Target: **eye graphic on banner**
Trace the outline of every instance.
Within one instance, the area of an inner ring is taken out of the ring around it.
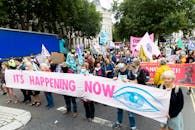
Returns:
[[[151,102],[152,100],[159,103],[159,105],[163,106],[162,105],[157,99],[148,92],[143,89],[132,86],[125,86],[121,88],[114,93],[113,98],[117,100],[124,105],[130,109],[137,111],[144,112],[158,112],[159,110],[158,108],[151,104],[154,104]],[[149,98],[150,100],[150,101],[148,100]]]

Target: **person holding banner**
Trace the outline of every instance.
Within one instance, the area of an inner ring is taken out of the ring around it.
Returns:
[[[21,89],[21,91],[24,97],[24,100],[21,102],[26,103],[30,103],[31,101],[31,91],[23,89]],[[23,63],[22,65],[22,59],[15,59],[16,69],[19,70],[25,70],[25,67]]]
[[[45,92],[45,96],[48,103],[46,106],[49,110],[50,109],[54,107],[54,103],[52,93],[50,92]],[[40,70],[46,72],[51,72],[51,70],[50,70],[48,65],[45,63],[41,63],[40,66]]]
[[[84,105],[86,118],[89,122],[90,121],[94,119],[95,109],[94,102],[86,99],[84,98],[82,98],[83,102],[83,107]],[[81,72],[80,74],[89,75],[88,66],[89,66],[88,63],[85,63],[82,65]]]
[[[33,106],[39,107],[41,105],[40,96],[39,98],[40,91],[31,91],[34,99],[33,103],[30,105]],[[26,61],[25,64],[25,70],[30,71],[35,71],[35,69],[32,63],[28,61]]]
[[[127,70],[127,66],[125,61],[120,61],[118,65],[116,66],[120,69],[119,70],[115,72],[114,77],[113,79],[116,80],[122,80],[124,82],[129,82],[131,80],[135,80],[136,78],[135,74],[134,76],[133,74],[128,68]],[[116,123],[113,124],[113,128],[119,128],[121,125],[123,118],[123,111],[122,109],[118,109],[117,115],[117,119],[118,118]],[[137,130],[136,125],[135,118],[135,114],[131,112],[129,112],[129,117],[130,129],[133,130]]]
[[[77,112],[77,108],[76,97],[75,97],[64,95],[64,99],[66,104],[66,109],[68,109],[64,111],[64,115],[66,115],[70,113],[71,111],[71,102],[73,106],[73,110],[72,117],[75,118],[76,118],[78,114]],[[67,63],[65,62],[64,61],[61,65],[62,72],[65,73],[74,73],[74,71],[70,68],[69,68]]]
[[[167,64],[167,63],[166,59],[162,58],[159,63],[160,67],[156,70],[154,77],[154,84],[156,87],[163,83],[163,80],[161,78],[162,73],[168,70],[170,70],[170,68]]]
[[[166,130],[166,128],[167,126],[169,130],[184,130],[184,128],[182,112],[181,112],[183,108],[184,104],[184,99],[182,91],[178,86],[174,85],[174,81],[176,78],[176,77],[173,71],[169,70],[168,71],[164,71],[162,75],[161,74],[161,79],[162,79],[164,83],[159,86],[161,90],[162,89],[165,89],[169,91],[171,91],[170,105],[169,109],[169,113],[167,115],[168,120],[166,124],[161,123],[161,127],[160,130]]]
[[[3,85],[2,86],[5,92],[7,93],[8,99],[7,103],[11,103],[13,99],[14,101],[15,99],[14,103],[18,103],[19,101],[19,100],[16,95],[13,91],[13,88],[10,88],[6,86],[6,82],[4,81],[3,80]],[[5,70],[9,68],[9,66],[7,62],[3,62],[1,65],[2,69],[3,70],[1,70],[4,75],[5,75]]]

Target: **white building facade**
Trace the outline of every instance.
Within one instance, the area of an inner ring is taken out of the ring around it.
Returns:
[[[98,11],[100,12],[102,16],[102,20],[101,25],[102,25],[101,27],[101,31],[104,31],[108,33],[109,35],[109,37],[108,42],[112,41],[113,37],[112,36],[113,25],[112,16],[112,12],[107,9],[102,7],[100,2],[99,0],[95,0],[93,1],[96,7],[97,11]],[[99,34],[95,40],[97,41],[95,42],[99,42]]]

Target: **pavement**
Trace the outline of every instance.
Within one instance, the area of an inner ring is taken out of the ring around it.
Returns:
[[[23,126],[24,126],[30,121],[31,117],[31,113],[27,111],[19,109],[6,107],[2,106],[0,106],[0,130],[14,130],[22,127]]]
[[[87,121],[85,118],[85,114],[83,105],[79,98],[78,100],[77,98],[78,110],[78,117],[73,119],[71,114],[67,115],[63,115],[63,111],[65,110],[65,103],[62,95],[54,94],[53,93],[54,98],[55,106],[54,108],[49,110],[45,108],[46,102],[46,100],[43,92],[42,94],[41,92],[40,97],[42,103],[40,107],[33,107],[29,105],[31,104],[22,104],[24,103],[16,104],[12,103],[10,104],[6,104],[6,96],[4,96],[0,95],[0,104],[7,107],[12,108],[23,109],[22,111],[30,112],[32,116],[31,121],[26,124],[20,125],[22,126],[18,129],[21,130],[112,130],[112,124],[116,121],[117,117],[117,109],[112,107],[107,106],[97,103],[95,105],[96,112],[95,113],[95,119],[91,122]],[[195,130],[194,119],[195,121],[195,95],[193,94],[190,96],[186,94],[187,90],[187,88],[183,89],[185,103],[183,111],[184,119],[185,130]],[[159,126],[159,122],[154,121],[154,120],[137,115],[136,120],[137,126],[139,130],[158,130],[160,125]],[[123,124],[120,130],[129,130],[128,116],[128,112],[124,112]],[[23,97],[21,93],[19,90],[15,90],[15,91],[21,101]],[[11,129],[3,129],[0,126],[0,130],[13,130]],[[6,108],[6,109],[5,113],[9,111],[10,110]],[[0,114],[2,113],[0,107]],[[1,116],[0,119],[1,121]]]

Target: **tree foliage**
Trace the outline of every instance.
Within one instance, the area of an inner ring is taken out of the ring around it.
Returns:
[[[117,19],[121,19],[115,25],[115,32],[121,39],[125,38],[129,38],[130,35],[139,36],[143,36],[145,32],[154,33],[158,36],[162,34],[170,34],[179,30],[189,30],[194,28],[195,16],[194,10],[195,8],[195,1],[193,0],[125,0],[118,6],[116,6],[116,0],[113,8],[116,13],[115,18]]]
[[[95,37],[98,32],[99,32],[101,25],[100,26],[101,20],[101,15],[96,9],[95,5],[87,0],[50,0],[0,0],[0,27],[8,27],[16,29],[28,30],[31,26],[33,31],[39,31],[43,32],[46,30],[51,33],[55,33],[61,36],[67,35],[66,37],[71,38],[72,33],[76,33],[83,37]]]

